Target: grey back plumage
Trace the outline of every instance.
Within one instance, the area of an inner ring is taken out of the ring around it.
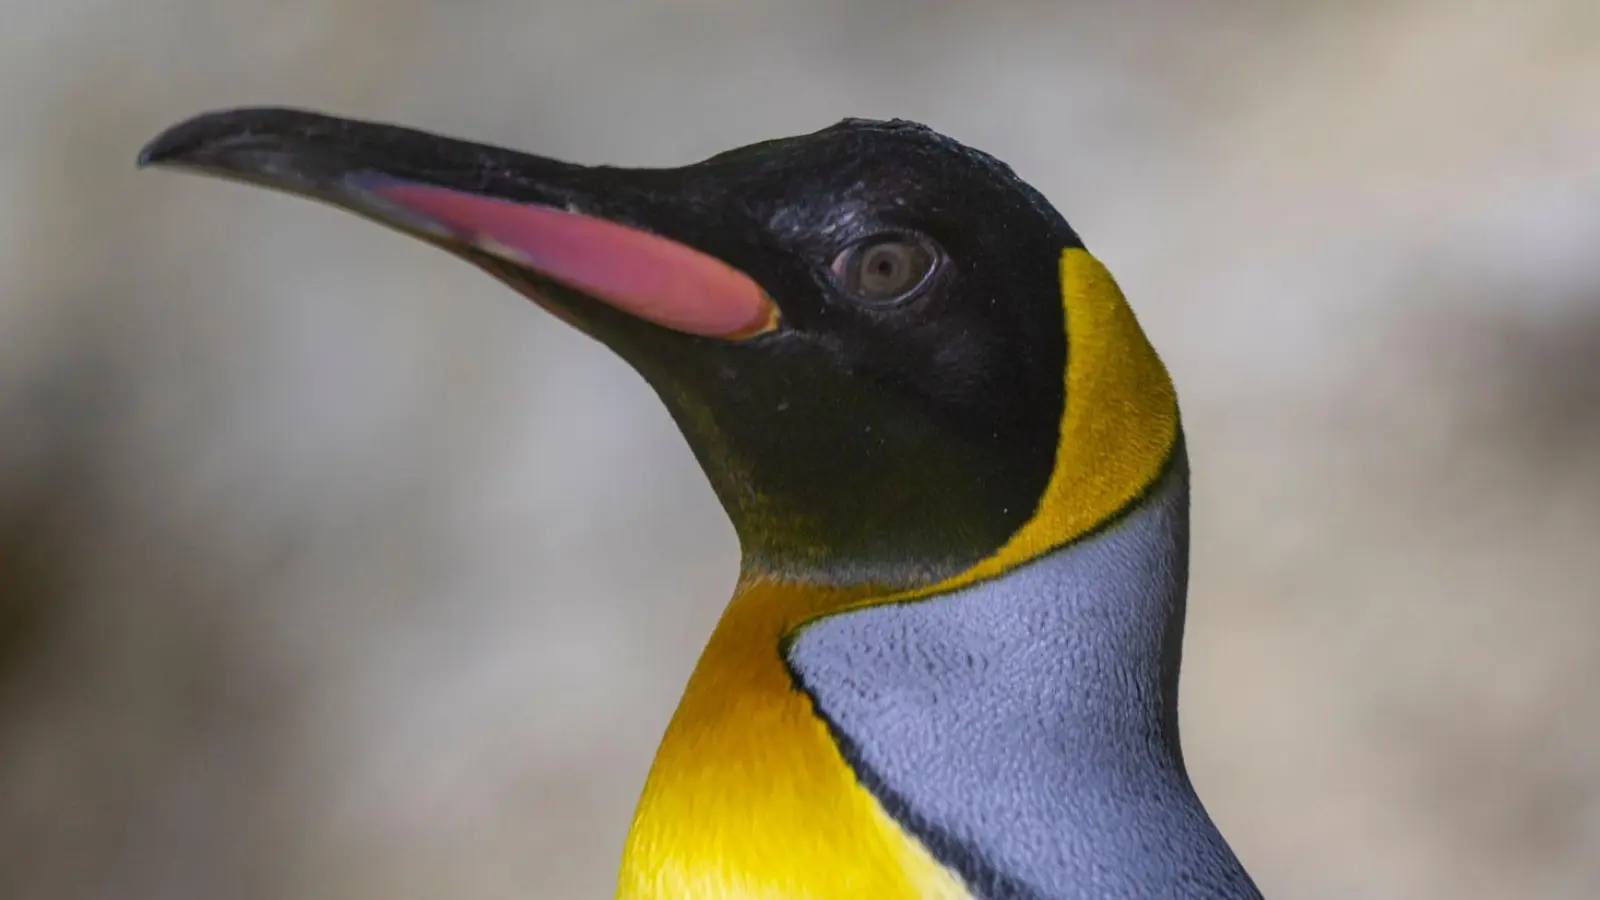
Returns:
[[[1177,727],[1177,680],[1187,576],[1189,474],[1181,455],[1141,503],[1104,530],[999,577],[925,601],[864,609],[824,619],[806,628],[789,646],[790,669],[829,726],[857,775],[889,812],[985,900],[1108,898],[1259,898],[1259,892],[1207,815],[1184,769]]]

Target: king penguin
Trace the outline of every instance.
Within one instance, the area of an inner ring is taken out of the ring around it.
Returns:
[[[1261,896],[1195,793],[1180,750],[1177,692],[1188,566],[1188,467],[1174,386],[1112,277],[1044,197],[997,160],[914,122],[849,119],[814,133],[757,143],[678,168],[584,166],[405,128],[288,109],[238,109],[202,115],[168,129],[145,147],[138,160],[250,182],[333,204],[432,243],[468,260],[614,351],[648,381],[676,421],[732,522],[743,550],[738,581],[661,741],[624,844],[616,896],[625,900],[901,900],[1141,900]]]

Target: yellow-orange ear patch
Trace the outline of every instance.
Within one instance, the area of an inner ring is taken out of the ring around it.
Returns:
[[[1061,254],[1060,273],[1068,342],[1065,401],[1055,465],[1034,516],[996,553],[979,563],[969,574],[976,579],[993,575],[1088,534],[1124,510],[1150,487],[1165,469],[1178,435],[1177,395],[1167,371],[1147,339],[1109,270],[1083,249],[1068,249]]]
[[[1180,433],[1176,393],[1167,371],[1147,339],[1111,273],[1083,248],[1064,249],[1059,266],[1067,345],[1065,399],[1054,467],[1034,514],[1002,547],[970,568],[937,584],[862,601],[827,612],[831,614],[866,606],[909,601],[944,593],[992,577],[1091,533],[1128,508],[1162,475]]]

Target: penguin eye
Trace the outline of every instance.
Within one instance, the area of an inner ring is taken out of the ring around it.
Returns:
[[[903,299],[913,293],[924,284],[940,260],[940,249],[929,239],[919,236],[894,235],[887,237],[874,237],[848,248],[838,255],[832,266],[833,273],[847,293],[863,301],[881,303]]]

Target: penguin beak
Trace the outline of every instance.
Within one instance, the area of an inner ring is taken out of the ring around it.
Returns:
[[[142,149],[138,165],[182,168],[267,187],[332,204],[436,244],[483,267],[578,327],[590,330],[593,307],[553,300],[569,291],[630,318],[689,335],[735,342],[774,330],[779,325],[779,308],[753,278],[693,243],[699,232],[692,217],[662,194],[662,172],[577,165],[404,128],[287,109],[239,109],[202,115],[169,128]]]

